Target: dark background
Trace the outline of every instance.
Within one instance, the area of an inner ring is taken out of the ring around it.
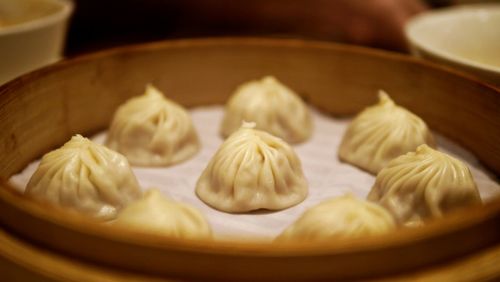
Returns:
[[[192,0],[75,0],[75,10],[70,23],[66,49],[66,56],[72,56],[120,45],[154,41],[172,38],[221,36],[257,36],[290,37],[350,42],[343,38],[342,34],[332,34],[328,36],[314,28],[310,28],[313,24],[314,16],[305,18],[299,16],[295,17],[292,10],[283,12],[283,19],[279,19],[274,12],[269,12],[268,18],[255,19],[247,10],[248,6],[256,2],[251,0],[241,0],[227,1],[223,6],[217,7],[217,1]],[[390,45],[378,44],[364,44],[370,46],[396,50],[401,49]],[[446,5],[450,1],[438,0],[430,3],[433,7]],[[304,10],[310,9],[308,0],[300,1]],[[291,0],[282,0],[284,9]],[[236,20],[227,14],[235,14]]]

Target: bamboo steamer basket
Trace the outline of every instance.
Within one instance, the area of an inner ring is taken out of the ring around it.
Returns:
[[[167,92],[169,97],[188,107],[213,104],[223,104],[237,85],[250,79],[272,74],[297,91],[311,104],[334,116],[349,116],[375,102],[376,89],[385,89],[400,104],[422,117],[431,128],[447,136],[471,151],[496,175],[500,175],[500,91],[446,68],[401,55],[351,46],[288,39],[224,38],[170,41],[121,48],[67,60],[16,79],[0,88],[0,176],[3,181],[0,189],[0,273],[10,280],[65,281],[166,281],[170,279],[293,280],[339,279],[344,280],[367,279],[437,281],[485,280],[500,278],[500,200],[496,199],[483,206],[474,206],[433,221],[421,228],[399,230],[386,235],[321,243],[297,243],[277,244],[248,240],[231,239],[220,241],[184,240],[138,233],[112,226],[104,226],[76,213],[39,203],[16,192],[6,181],[30,162],[47,152],[60,146],[76,133],[90,135],[106,128],[116,108],[128,98],[142,92],[145,84],[151,82]]]

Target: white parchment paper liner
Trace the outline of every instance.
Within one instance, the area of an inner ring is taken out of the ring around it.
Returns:
[[[194,192],[196,182],[202,171],[223,141],[219,133],[219,128],[224,110],[222,106],[205,107],[195,108],[190,111],[202,144],[202,150],[191,159],[183,163],[165,168],[141,168],[137,167],[133,169],[143,189],[154,187],[158,188],[165,194],[176,200],[188,203],[199,209],[205,216],[211,225],[217,237],[274,238],[306,210],[324,200],[347,193],[352,193],[358,197],[365,198],[374,182],[375,177],[351,165],[339,162],[337,155],[337,150],[344,132],[350,120],[346,119],[336,119],[325,115],[316,110],[312,109],[312,114],[314,122],[314,132],[311,139],[294,147],[301,160],[305,175],[309,183],[309,194],[305,201],[293,207],[280,211],[258,211],[253,213],[239,214],[231,214],[218,211],[208,206],[198,199]],[[454,143],[438,134],[434,133],[437,139],[439,149],[468,163],[479,189],[484,202],[500,194],[500,186],[480,164],[472,154]],[[40,162],[36,160],[20,173],[11,178],[11,183],[22,191]],[[96,142],[103,143],[105,138],[105,132],[91,138]]]

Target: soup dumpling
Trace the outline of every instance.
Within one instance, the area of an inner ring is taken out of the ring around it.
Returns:
[[[426,144],[431,147],[435,147],[435,142],[432,134],[423,120],[406,109],[395,104],[385,92],[379,91],[379,103],[373,106],[368,107],[356,116],[349,126],[341,142],[339,149],[339,159],[354,165],[373,174],[377,174],[391,160],[401,155],[415,150],[419,145]]]
[[[276,239],[276,241],[288,241],[292,240],[313,241],[327,240],[341,238],[351,238],[370,235],[376,235],[385,233],[395,229],[395,221],[390,213],[378,204],[358,199],[351,195],[346,195],[327,200],[307,210]]]
[[[200,212],[192,206],[180,202],[176,202],[164,197],[158,189],[151,189],[146,191],[143,198],[132,203],[125,208],[118,214],[117,218],[113,223],[117,225],[126,226],[138,230],[180,238],[210,238],[212,233],[210,226],[206,220]]]
[[[272,76],[268,76],[258,80],[250,81],[239,86],[235,92],[230,98],[226,105],[225,113],[221,127],[221,133],[226,138],[231,134],[240,128],[241,123],[244,121],[256,123],[256,129],[262,130],[281,138],[290,143],[299,143],[305,141],[311,136],[313,128],[312,124],[312,120],[307,106],[299,96]]]
[[[61,206],[73,208],[84,213],[104,219],[114,218],[118,210],[140,197],[141,193],[139,185],[132,171],[126,158],[120,154],[79,135],[78,134],[60,148],[50,152],[43,156],[40,164],[28,183],[25,193],[36,198]]]
[[[260,209],[278,210],[290,207],[304,200],[308,192],[307,182],[303,174],[300,160],[291,147],[282,140],[266,132],[254,129],[255,123],[244,123],[241,128],[230,136],[221,146],[215,154],[199,178],[196,187],[196,193],[200,199],[209,205],[217,209],[228,212],[245,212]]]
[[[200,149],[199,141],[190,117],[188,113],[183,107],[164,97],[162,93],[151,85],[147,85],[145,95],[132,98],[122,105],[116,111],[107,136],[106,145],[110,148],[124,154],[132,165],[143,166],[166,166],[184,161],[193,156]]]
[[[379,203],[390,211],[400,224],[411,225],[420,225],[425,219],[439,217],[450,211],[469,205],[481,203],[479,192],[469,169],[464,163],[446,154],[433,149],[425,145],[421,145],[413,152],[408,153],[393,160],[377,175],[375,183],[368,196],[369,200]]]

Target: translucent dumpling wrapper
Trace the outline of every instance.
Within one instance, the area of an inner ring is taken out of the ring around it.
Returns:
[[[110,148],[124,154],[132,165],[143,166],[166,166],[184,161],[193,156],[200,149],[199,141],[190,116],[184,108],[172,101],[164,97],[162,93],[151,85],[147,85],[145,95],[132,98],[117,109],[109,130],[106,145]]]
[[[87,214],[104,219],[110,219],[116,216],[117,211],[141,196],[140,188],[135,176],[132,171],[126,158],[120,154],[79,135],[78,134],[60,148],[50,152],[43,156],[40,164],[27,185],[25,193],[34,197],[60,206],[72,208]]]
[[[259,209],[278,210],[290,207],[304,200],[308,192],[307,182],[304,176],[299,158],[290,146],[282,140],[266,132],[254,129],[255,123],[244,123],[242,127],[234,133],[225,141],[214,155],[198,180],[196,187],[196,194],[205,203],[217,209],[228,212],[245,212]]]
[[[312,120],[307,106],[297,94],[274,78],[269,76],[258,80],[248,82],[241,85],[237,89],[226,104],[225,113],[221,127],[221,133],[225,138],[240,128],[241,123],[244,121],[256,123],[256,129],[262,130],[281,138],[290,143],[297,143],[305,141],[311,136],[313,129]]]
[[[155,189],[150,189],[145,193],[143,198],[129,205],[121,211],[116,219],[113,223],[117,225],[126,226],[131,228],[149,233],[159,234],[179,238],[211,238],[212,234],[210,226],[202,214],[195,208],[187,204],[173,201],[163,196],[159,190]]]
[[[368,196],[369,200],[379,203],[390,211],[400,224],[411,226],[422,224],[424,220],[443,216],[447,212],[470,205],[481,203],[480,195],[469,169],[464,163],[446,154],[433,149],[425,145],[420,145],[415,152],[411,152],[394,159],[377,175],[375,183]]]
[[[277,237],[276,242],[293,240],[308,241],[317,241],[341,238],[352,238],[371,235],[376,235],[383,234],[392,230],[396,227],[395,221],[390,213],[378,204],[363,200],[358,199],[351,195],[346,195],[325,201],[307,210],[291,225],[283,231],[281,235]]]
[[[373,174],[377,174],[380,170],[386,166],[388,162],[395,158],[408,152],[414,151],[419,145],[426,144],[431,147],[435,148],[435,142],[431,132],[423,120],[406,109],[395,104],[385,92],[379,91],[379,103],[373,106],[368,107],[356,116],[349,126],[342,140],[339,150],[339,159],[354,165]]]

